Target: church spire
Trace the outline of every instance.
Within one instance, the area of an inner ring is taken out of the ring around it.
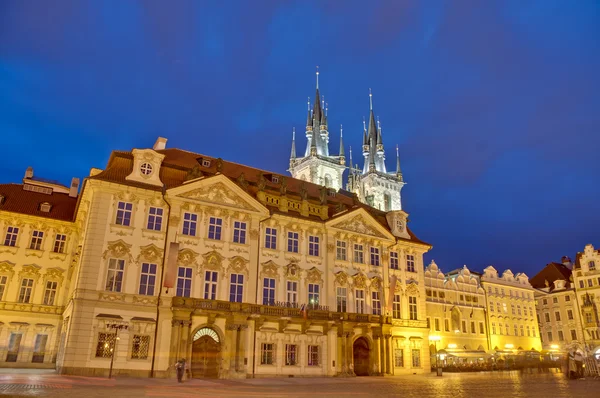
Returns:
[[[292,137],[292,142],[290,160],[292,161],[296,159],[296,155],[295,138],[295,127],[293,128]]]
[[[401,170],[400,165],[399,148],[397,144],[396,146],[396,176],[400,179],[398,180],[403,181],[402,173]]]
[[[339,150],[340,164],[345,164],[345,153],[343,141],[343,127],[341,123],[340,126],[340,148]]]
[[[312,116],[310,106],[310,97],[308,97],[307,106],[307,117],[306,126],[312,128]]]

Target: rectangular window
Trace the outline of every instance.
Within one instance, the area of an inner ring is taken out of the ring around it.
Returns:
[[[462,320],[461,323],[462,329],[462,333],[467,333],[467,325],[465,320]]]
[[[571,338],[573,341],[577,340],[577,334],[576,330],[570,330]]]
[[[105,287],[105,291],[121,292],[122,286],[123,277],[125,260],[121,259],[117,259],[111,258],[108,265],[106,282]]]
[[[297,303],[298,287],[298,282],[294,281],[287,281],[287,293],[286,291],[287,298],[287,302],[290,303],[295,304]]]
[[[412,349],[412,366],[413,368],[417,368],[421,367],[420,358],[420,350],[418,349]]]
[[[274,228],[267,227],[265,233],[265,248],[272,249],[276,249],[277,234],[277,230]]]
[[[440,331],[440,320],[439,318],[435,318],[434,321],[434,330],[436,331]]]
[[[502,311],[501,304],[500,302],[497,302],[497,312],[500,313]]]
[[[142,263],[141,269],[139,291],[139,295],[154,295],[154,290],[156,283],[156,275],[157,265],[150,263]]]
[[[516,324],[513,325],[514,328],[513,333],[514,331],[514,336],[518,336],[518,328]]]
[[[495,336],[496,332],[496,327],[495,323],[491,323],[491,334],[494,334]]]
[[[147,359],[148,357],[149,344],[150,340],[150,336],[134,335],[132,341],[132,346],[131,359]]]
[[[33,279],[23,279],[21,285],[18,302],[23,303],[29,303],[31,298],[33,285],[34,281]]]
[[[567,310],[568,320],[573,320],[573,311],[570,309]]]
[[[198,217],[197,214],[189,213],[185,212],[184,215],[183,225],[182,232],[183,235],[194,236],[196,236],[197,224]]]
[[[398,253],[396,252],[390,252],[390,268],[393,269],[399,269],[399,264]]]
[[[484,334],[485,332],[484,324],[483,322],[479,322],[479,332],[480,334]]]
[[[319,304],[320,285],[316,284],[313,284],[309,283],[308,286],[308,303],[313,306]]]
[[[210,217],[209,219],[209,223],[208,238],[210,239],[217,240],[221,240],[222,224],[222,218]]]
[[[364,263],[364,258],[363,245],[361,244],[355,244],[354,247],[354,262],[357,263]]]
[[[474,321],[472,321],[470,322],[471,332],[472,334],[476,334],[476,325]]]
[[[98,341],[96,349],[96,357],[105,358],[111,358],[113,349],[114,349],[115,337],[116,337],[115,333],[109,333],[100,332],[98,335]]]
[[[290,366],[296,365],[297,363],[297,345],[290,344],[286,344],[285,347],[285,365]]]
[[[520,317],[522,315],[521,308],[521,306],[519,305],[517,305],[517,313]]]
[[[393,318],[400,319],[401,319],[401,295],[399,294],[394,294],[393,301],[393,305],[392,312]]]
[[[556,321],[560,321],[561,320],[560,313],[561,312],[556,311],[555,313],[555,317]]]
[[[528,338],[529,337],[531,336],[530,331],[530,327],[528,326],[526,326],[527,334]]]
[[[3,295],[6,289],[7,282],[8,280],[7,276],[0,276],[0,301],[4,300],[3,299]]]
[[[115,222],[117,225],[130,226],[131,222],[132,210],[132,203],[118,201],[116,220]]]
[[[22,337],[22,333],[11,333],[9,339],[8,350],[6,358],[6,362],[16,362],[17,360],[19,350]]]
[[[230,302],[236,302],[241,303],[243,299],[243,295],[244,275],[240,274],[231,274],[230,279]]]
[[[449,319],[444,319],[444,330],[445,332],[449,332],[450,330],[450,324]]]
[[[509,326],[508,322],[505,326],[505,330],[507,337],[509,334]]]
[[[520,335],[523,336],[524,336],[524,326],[522,325],[520,325]]]
[[[585,281],[581,280],[579,281],[580,287],[580,288],[584,288],[585,287],[584,282]]]
[[[356,309],[356,313],[363,314],[365,310],[365,303],[364,290],[360,289],[359,289],[355,291]]]
[[[511,304],[511,309],[512,315],[516,315],[516,311],[515,306],[514,304]]]
[[[533,337],[536,337],[536,331],[534,326],[532,326],[532,333]]]
[[[319,237],[315,236],[309,236],[309,255],[314,256],[319,256]]]
[[[270,305],[274,304],[275,298],[275,279],[271,278],[264,278],[263,283],[263,305]]]
[[[55,297],[56,297],[57,287],[58,283],[55,281],[47,281],[46,284],[44,295],[44,299],[43,301],[44,305],[54,305]]]
[[[589,261],[588,265],[589,271],[594,271],[596,269],[595,262],[593,261]]]
[[[403,354],[403,349],[399,348],[395,348],[397,349],[394,349],[394,363],[395,367],[404,367]]]
[[[416,320],[418,319],[417,306],[417,297],[415,296],[409,296],[409,316],[411,320]]]
[[[547,332],[548,340],[548,342],[552,342],[553,340],[552,332],[548,331],[550,332]]]
[[[45,351],[48,339],[48,335],[44,334],[37,334],[35,340],[34,349],[32,359],[32,363],[43,363],[45,355]]]
[[[380,293],[376,291],[372,292],[372,311],[374,315],[381,315],[381,308]]]
[[[558,303],[558,298],[557,297],[553,297],[553,303]]]
[[[569,302],[570,300],[570,296],[566,295],[568,296],[565,296],[565,302]]]
[[[41,250],[44,233],[43,231],[39,231],[35,230],[36,231],[33,231],[30,243],[29,249],[37,250]]]
[[[62,234],[55,234],[55,239],[53,251],[56,253],[64,253],[65,249],[66,241],[66,235]]]
[[[4,245],[13,247],[16,246],[17,239],[19,231],[19,228],[10,226],[7,228],[7,232],[5,238]]]
[[[371,265],[376,266],[380,266],[380,259],[379,248],[374,247],[370,247],[370,257]]]
[[[162,208],[152,207],[150,207],[148,216],[147,229],[150,230],[161,231],[162,226],[163,210]]]
[[[336,243],[336,258],[337,260],[346,261],[347,259],[347,246],[345,241],[339,241],[339,239]]]
[[[320,347],[316,345],[309,345],[308,348],[308,366],[319,366],[320,362],[319,353],[319,349]]]
[[[234,224],[233,242],[236,243],[240,244],[244,244],[246,243],[246,239],[247,225],[245,222],[235,221]]]
[[[218,273],[215,271],[205,271],[205,278],[204,295],[204,299],[216,300],[217,287]]]
[[[192,275],[192,267],[178,267],[177,289],[176,296],[181,297],[190,297],[191,293]]]
[[[272,343],[262,343],[261,346],[261,364],[264,365],[272,365],[274,361],[274,344]]]
[[[563,340],[564,342],[564,337],[563,332],[564,331],[560,330],[558,332],[558,340],[562,342]]]
[[[346,312],[347,310],[347,289],[344,287],[337,287],[336,302],[336,306],[337,312]]]
[[[415,272],[415,264],[414,255],[406,255],[407,269],[408,272]]]
[[[297,253],[299,252],[299,234],[296,232],[288,232],[288,245],[287,250],[288,252]]]

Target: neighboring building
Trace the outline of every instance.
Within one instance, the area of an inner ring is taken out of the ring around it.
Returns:
[[[35,177],[29,167],[21,184],[0,184],[0,367],[55,367],[57,348],[62,330],[62,316],[73,282],[74,264],[72,260],[77,249],[79,225],[73,221],[77,200],[78,180],[73,178],[71,188]]]
[[[425,284],[427,315],[430,328],[430,335],[440,337],[438,343],[430,345],[430,352],[434,355],[436,346],[440,356],[439,358],[443,365],[455,363],[474,362],[481,361],[489,357],[489,349],[488,332],[486,318],[486,306],[485,293],[480,283],[479,274],[471,271],[465,266],[445,274],[440,270],[433,260],[425,269]],[[431,359],[435,362],[435,356]]]
[[[335,192],[315,184],[177,149],[165,149],[166,140],[160,138],[152,149],[135,149],[130,152],[113,151],[105,170],[93,169],[83,185],[74,224],[80,228],[80,238],[73,237],[69,244],[81,247],[71,282],[71,292],[53,318],[54,330],[61,330],[56,366],[62,374],[107,375],[114,351],[114,373],[147,377],[153,368],[156,377],[174,376],[173,365],[179,357],[188,359],[192,377],[238,378],[281,375],[314,376],[428,373],[429,369],[428,334],[422,257],[432,247],[416,238],[406,227],[407,215],[404,211],[383,212],[362,204],[345,191]]]
[[[591,244],[587,244],[583,252],[577,253],[576,260],[573,269],[573,282],[576,290],[577,300],[581,313],[582,326],[584,331],[583,340],[587,347],[600,357],[600,254],[600,250],[596,250]]]
[[[497,355],[504,355],[509,356],[522,353],[542,351],[535,311],[534,289],[530,284],[527,276],[523,273],[514,274],[509,270],[505,270],[500,277],[494,267],[488,266],[481,277],[481,283],[486,293],[488,316],[488,325],[490,344],[490,348],[495,351]]]
[[[568,257],[563,257],[563,263],[549,263],[536,275],[530,279],[531,285],[536,289],[535,293],[537,317],[543,349],[548,352],[556,351],[565,352],[574,346],[582,348],[583,334],[580,313],[577,302],[575,288],[572,282],[572,265]]]

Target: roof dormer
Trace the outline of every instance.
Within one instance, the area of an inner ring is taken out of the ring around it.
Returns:
[[[165,155],[158,153],[151,149],[132,149],[133,158],[133,170],[126,178],[126,180],[138,182],[162,187],[163,184],[159,176],[160,168]]]
[[[410,239],[407,227],[408,217],[408,213],[401,210],[394,211],[390,211],[386,213],[386,218],[389,227],[393,235],[400,238]]]
[[[42,202],[44,203],[41,203],[39,208],[41,212],[49,213],[51,210],[52,206],[51,204],[47,202]]]

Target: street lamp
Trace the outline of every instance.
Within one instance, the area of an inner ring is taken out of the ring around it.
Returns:
[[[118,340],[120,339],[118,336],[118,332],[121,330],[127,330],[128,328],[128,324],[122,323],[113,323],[109,324],[105,324],[108,329],[114,329],[115,331],[115,338],[112,349],[110,350],[112,351],[110,367],[109,372],[109,379],[111,378],[112,374],[114,359]],[[105,343],[105,348],[108,344],[109,343]]]
[[[434,342],[435,346],[436,367],[436,372],[437,376],[442,376],[442,371],[439,366],[438,357],[437,346],[437,342],[441,340],[441,337],[437,335],[435,335],[429,337],[429,340]]]

